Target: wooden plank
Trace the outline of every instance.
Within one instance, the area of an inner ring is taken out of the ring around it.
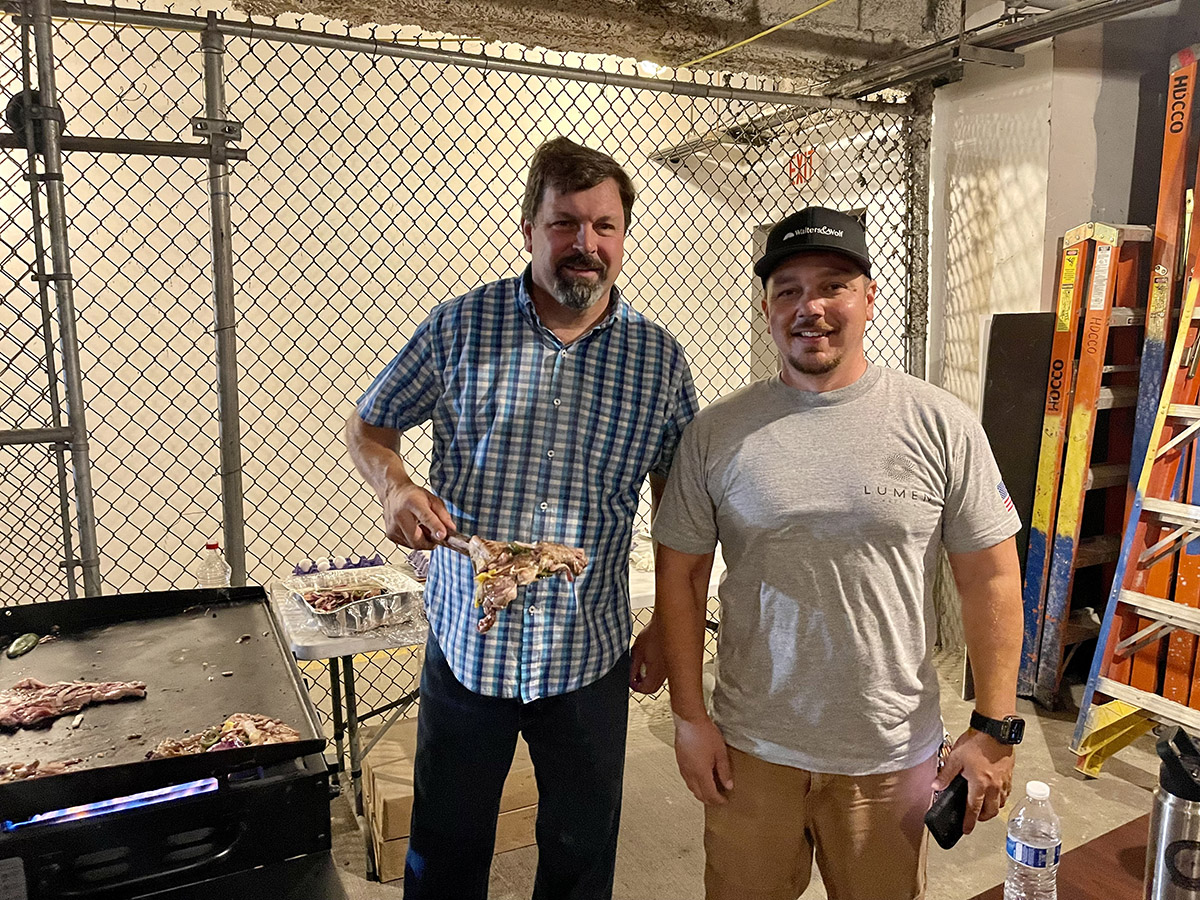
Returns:
[[[1023,525],[1016,537],[1019,560],[1024,568],[1029,540],[1029,527],[1037,477],[1037,455],[1042,433],[1042,416],[1055,316],[1052,312],[998,314],[991,317],[981,407],[981,423],[992,447],[996,462]],[[1125,479],[1125,473],[1101,472],[1097,477]]]

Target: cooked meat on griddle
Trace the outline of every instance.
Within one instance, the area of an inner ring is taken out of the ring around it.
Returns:
[[[0,763],[0,784],[42,777],[46,777],[63,774],[71,767],[83,762],[83,758],[75,758],[42,764],[37,760],[27,763]]]
[[[253,746],[300,741],[300,735],[297,730],[278,720],[259,714],[235,713],[223,723],[182,739],[168,739],[161,742],[147,754],[147,759],[158,759]]]
[[[129,697],[144,698],[146,694],[146,684],[140,681],[122,682],[58,682],[48,685],[34,678],[25,678],[9,690],[0,691],[0,728],[10,729],[27,728],[52,719],[77,712],[88,705],[114,701]]]
[[[303,592],[304,599],[314,609],[320,612],[331,612],[357,601],[379,596],[385,593],[384,586],[370,582],[360,582],[314,589]]]
[[[480,633],[487,632],[495,624],[498,611],[506,607],[515,599],[518,587],[552,575],[563,574],[571,581],[587,566],[587,557],[583,549],[558,543],[540,541],[535,543],[492,541],[473,536],[469,539],[468,547],[477,582],[476,605],[482,606],[484,613],[477,626]]]

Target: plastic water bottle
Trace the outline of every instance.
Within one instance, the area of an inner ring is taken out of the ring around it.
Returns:
[[[216,542],[209,542],[202,553],[196,572],[198,588],[217,588],[230,586],[231,567],[226,561],[219,546]]]
[[[1026,796],[1023,802],[1014,809],[1008,820],[1006,849],[1009,863],[1004,889],[1004,900],[1056,900],[1056,874],[1061,848],[1061,824],[1049,801],[1050,787],[1041,781],[1029,781],[1026,786]]]

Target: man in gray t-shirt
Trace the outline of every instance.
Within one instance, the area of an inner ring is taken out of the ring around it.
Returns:
[[[970,785],[964,831],[997,814],[1010,790],[1013,750],[1022,723],[1013,716],[1022,624],[1019,569],[1013,536],[1020,527],[982,429],[968,409],[945,392],[909,375],[868,365],[863,342],[875,295],[864,231],[854,219],[831,210],[810,207],[776,225],[755,271],[767,287],[763,307],[781,357],[781,375],[730,394],[703,410],[684,433],[653,531],[659,545],[656,619],[663,630],[680,772],[706,808],[706,887],[709,900],[739,897],[794,899],[808,884],[814,852],[831,897],[889,900],[923,897],[925,832],[921,821],[932,795],[961,771]],[[940,546],[946,547],[961,597],[964,628],[976,678],[977,712],[938,775],[937,753],[942,737],[936,674],[932,666],[932,583]],[[710,719],[700,689],[706,587],[717,542],[728,568],[720,589],[719,670]]]

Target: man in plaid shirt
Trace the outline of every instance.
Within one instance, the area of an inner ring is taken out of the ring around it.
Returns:
[[[685,355],[670,334],[627,305],[614,284],[620,270],[635,188],[614,159],[559,137],[540,146],[532,160],[522,207],[521,229],[532,263],[521,275],[490,283],[436,307],[362,397],[345,430],[350,455],[381,501],[387,537],[405,546],[434,550],[424,596],[431,626],[421,683],[414,803],[405,878],[407,898],[485,898],[501,793],[520,732],[528,742],[539,788],[537,898],[610,898],[612,891],[625,747],[629,687],[653,693],[665,680],[655,624],[648,625],[629,648],[628,555],[641,487],[649,474],[654,501],[660,496],[680,434],[697,409]],[[437,544],[454,531],[499,540],[552,541],[584,548],[590,564],[573,583],[556,576],[525,586],[487,634],[478,633],[471,561]],[[432,425],[433,450],[428,490],[415,485],[396,449],[401,432],[429,421]]]

